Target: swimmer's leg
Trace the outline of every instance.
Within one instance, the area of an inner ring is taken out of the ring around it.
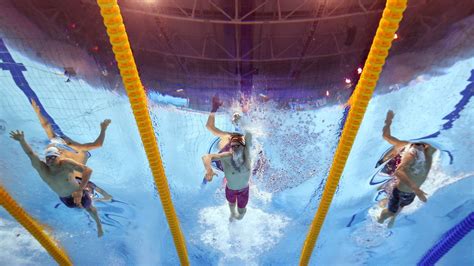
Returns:
[[[230,203],[229,201],[229,206],[231,214],[229,218],[229,221],[231,221],[238,216],[236,210],[236,203]]]
[[[246,212],[246,208],[238,208],[238,212],[239,214],[235,217],[236,219],[241,220],[244,216]]]
[[[386,219],[391,217],[395,215],[395,214],[388,210],[389,209],[383,209],[381,213],[377,221],[377,222],[383,224]]]
[[[50,123],[41,113],[41,111],[39,107],[35,101],[31,99],[31,103],[34,110],[37,115],[40,122],[47,135],[48,139],[52,139],[52,138],[56,137],[56,134],[54,132]]]
[[[383,184],[379,185],[376,189],[377,191],[381,190],[385,190],[384,189],[386,185],[385,181]]]
[[[391,217],[387,225],[388,228],[392,228],[394,224],[396,218],[401,211],[403,207],[400,207],[398,211]]]
[[[58,137],[54,131],[51,124],[50,123],[42,114],[40,109],[36,102],[33,100],[31,100],[32,106],[37,115],[40,122],[47,135],[48,139],[52,139],[56,137]],[[69,145],[76,142],[64,135],[65,136],[58,136],[60,137]]]
[[[93,201],[102,202],[108,202],[112,201],[113,197],[111,195],[101,188],[97,186],[95,187],[95,191],[102,195],[102,198],[93,199],[95,200]]]
[[[379,206],[383,208],[383,207],[387,206],[388,202],[388,199],[386,198],[381,200],[380,200],[378,204],[379,204]]]
[[[97,226],[98,236],[99,237],[103,236],[103,231],[102,227],[98,214],[97,209],[93,206],[91,205],[90,207],[85,210],[89,213],[96,223]]]

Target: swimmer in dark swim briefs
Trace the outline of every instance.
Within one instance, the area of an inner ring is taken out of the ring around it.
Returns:
[[[83,190],[83,195],[81,199],[81,203],[83,208],[88,208],[92,205],[92,201],[95,190],[97,186],[93,183],[94,182],[89,181]],[[77,208],[79,207],[75,204],[74,199],[71,194],[70,196],[63,197],[59,197],[61,201],[62,202],[69,208]],[[76,181],[77,181],[79,185],[82,181],[82,179],[80,178],[76,177]]]
[[[90,168],[69,158],[62,158],[59,149],[55,147],[50,147],[45,150],[45,159],[43,162],[36,153],[31,148],[24,138],[24,132],[16,130],[10,132],[10,137],[20,143],[22,148],[29,158],[33,167],[38,173],[44,182],[48,185],[50,189],[54,191],[68,207],[75,205],[80,208],[84,208],[89,213],[96,223],[97,227],[98,237],[103,235],[102,227],[97,210],[89,200],[91,197],[89,189],[95,186],[88,183],[92,173]],[[82,180],[78,183],[75,172],[81,173]]]
[[[391,218],[388,227],[393,226],[396,217],[401,211],[403,207],[411,204],[416,196],[425,203],[427,200],[426,193],[420,189],[427,177],[432,164],[433,155],[436,149],[430,145],[425,143],[413,143],[406,141],[399,140],[391,135],[390,127],[394,116],[393,111],[388,110],[383,131],[383,138],[388,142],[394,146],[393,150],[397,150],[401,157],[401,162],[397,167],[393,174],[397,181],[396,185],[389,199],[388,207],[382,211],[378,219],[378,223],[383,223],[386,219]]]
[[[56,147],[59,151],[62,158],[68,158],[85,165],[90,157],[90,150],[96,149],[103,146],[105,138],[106,131],[111,122],[110,118],[105,120],[100,124],[100,131],[99,135],[95,141],[90,143],[79,143],[64,135],[61,135],[54,131],[53,127],[49,121],[42,115],[40,108],[34,100],[31,100],[32,106],[50,142],[47,146],[47,148],[52,147]],[[96,189],[103,197],[99,199],[95,201],[112,201],[112,196],[103,189],[97,186]],[[76,176],[80,177],[82,173],[75,172]]]

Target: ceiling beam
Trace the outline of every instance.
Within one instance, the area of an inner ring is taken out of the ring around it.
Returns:
[[[316,33],[319,23],[319,21],[314,21],[312,24],[309,34],[306,37],[302,50],[300,54],[300,58],[293,66],[289,74],[290,77],[297,77],[301,71],[303,58],[304,58],[311,44],[315,39],[314,37]],[[326,9],[326,4],[327,0],[323,0],[316,9],[314,13],[315,18],[316,17],[322,17],[324,12]]]
[[[307,60],[319,58],[324,58],[338,56],[342,54],[348,54],[359,53],[365,50],[363,49],[356,49],[341,51],[341,52],[321,54],[317,55],[308,55],[302,58],[300,56],[292,57],[285,57],[277,58],[279,57],[271,58],[256,59],[234,58],[222,58],[202,56],[191,55],[185,54],[174,54],[167,52],[155,49],[145,48],[139,47],[138,49],[143,51],[160,54],[166,56],[176,56],[185,58],[205,61],[228,62],[252,62],[256,63],[275,62],[292,61],[299,60]]]
[[[289,11],[282,11],[278,0],[278,18],[272,18],[272,12],[256,12],[255,10],[251,11],[257,19],[244,21],[241,17],[249,15],[247,13],[237,18],[231,16],[211,0],[208,0],[211,6],[215,8],[218,12],[213,12],[209,10],[201,10],[200,14],[196,14],[194,6],[191,8],[162,7],[160,12],[152,12],[126,7],[121,7],[121,12],[126,13],[135,14],[143,16],[150,16],[159,17],[165,19],[201,23],[241,25],[277,24],[306,23],[317,21],[324,21],[344,19],[359,16],[365,16],[371,14],[381,14],[383,9],[372,10],[365,12],[355,12],[339,15],[319,17],[315,17],[312,11],[300,11],[295,18],[290,18],[303,6],[301,5]],[[84,0],[86,3],[96,5],[96,2],[91,0]],[[224,15],[227,19],[214,18],[219,14]],[[260,5],[259,9],[271,2],[266,0],[265,5]],[[305,0],[304,2],[310,1],[309,0]],[[185,12],[189,15],[184,15]]]

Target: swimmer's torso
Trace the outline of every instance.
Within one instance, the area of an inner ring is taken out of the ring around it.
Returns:
[[[239,190],[244,188],[248,186],[249,178],[250,180],[251,171],[246,162],[238,169],[234,168],[231,162],[232,157],[226,157],[219,160],[223,163],[224,174],[227,180],[227,188],[234,190]]]
[[[65,144],[58,145],[57,143],[53,142],[46,147],[55,147],[59,149],[62,157],[64,158],[68,158],[85,165],[86,164],[89,157],[87,153],[88,152],[80,151],[76,151],[71,148],[65,149],[64,146]],[[78,177],[82,177],[82,173],[75,171],[74,175]]]
[[[74,171],[65,168],[61,168],[53,170],[50,168],[45,167],[43,170],[39,171],[40,175],[53,191],[61,197],[69,196],[75,191],[79,188],[79,186],[75,179]]]
[[[427,152],[419,151],[412,147],[408,148],[408,146],[402,156],[408,152],[412,153],[415,157],[413,161],[408,165],[406,169],[406,173],[408,177],[416,183],[419,188],[426,179],[432,164],[432,156]],[[398,187],[400,191],[407,192],[413,192],[411,188],[407,185],[401,182]]]

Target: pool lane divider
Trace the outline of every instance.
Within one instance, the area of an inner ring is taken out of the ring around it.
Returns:
[[[300,261],[300,265],[308,265],[319,235],[333,198],[345,165],[369,102],[375,88],[393,40],[407,5],[407,0],[388,0],[383,13],[360,78],[353,95],[350,100],[350,111],[334,156],[332,164],[318,209],[310,226],[301,254]]]
[[[189,260],[184,238],[175,209],[172,203],[168,182],[166,177],[157,142],[148,109],[146,94],[140,79],[121,14],[120,9],[116,0],[97,0],[104,23],[120,72],[133,112],[154,179],[163,208],[173,239],[176,250],[182,265],[189,265]]]
[[[49,236],[41,225],[33,218],[13,199],[2,185],[0,185],[0,205],[4,207],[8,213],[24,227],[46,250],[56,261],[60,265],[73,265],[65,250],[57,243],[55,241],[53,237]]]
[[[452,248],[470,232],[474,229],[474,212],[471,212],[468,216],[444,234],[438,242],[429,250],[424,255],[418,263],[417,265],[422,266],[434,265]]]

